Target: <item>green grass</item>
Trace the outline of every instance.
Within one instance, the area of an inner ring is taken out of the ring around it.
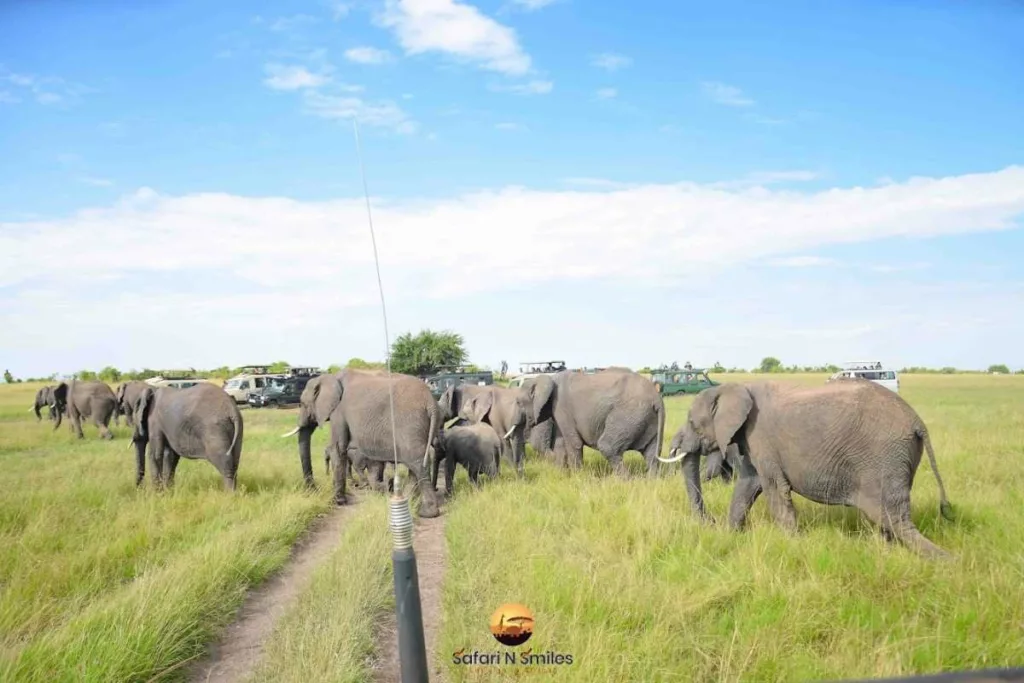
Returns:
[[[822,506],[796,498],[801,534],[790,538],[771,522],[762,500],[755,505],[745,533],[700,525],[692,518],[677,464],[660,480],[619,481],[598,454],[587,451],[584,471],[572,476],[532,457],[523,483],[506,466],[500,480],[473,492],[460,469],[456,496],[446,509],[448,553],[439,654],[451,681],[550,680],[589,681],[765,681],[837,679],[1024,664],[1024,376],[903,376],[902,393],[927,421],[957,520],[940,518],[934,476],[923,461],[912,496],[914,520],[929,538],[958,555],[953,563],[928,563],[899,546],[889,546],[855,511]],[[134,489],[134,461],[123,425],[112,443],[100,441],[90,425],[82,442],[27,413],[35,386],[0,386],[0,681],[127,681],[175,678],[233,616],[247,589],[281,565],[300,532],[329,505],[329,492],[303,492],[294,439],[277,438],[294,424],[294,410],[244,410],[246,431],[237,496],[226,495],[216,471],[206,462],[183,461],[173,493]],[[385,498],[371,496],[352,512],[336,548],[278,625],[255,677],[258,681],[366,681],[375,646],[374,627],[382,611],[393,609]],[[503,651],[486,629],[494,608],[509,601],[526,603],[536,615],[535,636],[520,650],[571,652],[575,664],[550,667],[472,667],[450,663],[455,650]],[[723,520],[732,487],[719,482],[704,486],[710,511]],[[682,422],[691,398],[669,398],[666,442]],[[785,380],[820,384],[826,377],[802,374]],[[313,455],[321,452],[326,435],[322,429],[314,437]],[[321,458],[314,458],[318,481],[325,485]],[[627,462],[639,473],[643,461],[632,453]]]
[[[584,471],[574,477],[536,460],[529,462],[526,483],[505,478],[478,494],[462,489],[448,516],[449,567],[444,593],[443,651],[451,681],[498,681],[530,676],[570,681],[781,681],[893,676],[936,671],[1019,665],[1024,662],[1024,378],[979,376],[903,377],[903,394],[929,424],[940,468],[958,518],[952,523],[939,517],[936,481],[923,461],[912,495],[914,519],[924,534],[959,557],[953,564],[927,563],[901,547],[888,546],[857,511],[818,505],[796,497],[801,534],[790,538],[771,522],[763,500],[755,504],[746,533],[701,526],[692,518],[677,464],[670,475],[656,482],[616,480],[599,454],[587,451]],[[486,621],[497,606],[508,601],[529,604],[536,619],[533,639],[518,649],[573,654],[574,664],[544,667],[455,665],[450,654],[459,650],[504,651],[489,634]],[[732,487],[718,482],[705,486],[710,510],[724,520]],[[692,398],[669,398],[666,441],[683,421]],[[795,376],[788,380],[821,383],[825,376]],[[630,453],[630,464],[639,471],[642,462]]]
[[[129,431],[124,425],[114,429],[115,441],[101,441],[92,425],[84,425],[85,440],[75,440],[63,424],[55,433],[46,420],[39,424],[28,410],[37,386],[19,385],[0,388],[0,602],[0,680],[39,681],[98,681],[147,680],[163,671],[176,678],[176,665],[203,654],[206,644],[231,617],[250,586],[261,581],[287,559],[291,545],[315,517],[328,508],[328,493],[304,493],[294,441],[277,438],[295,421],[292,411],[244,411],[246,433],[239,475],[239,490],[234,496],[224,493],[220,477],[208,462],[184,460],[179,466],[175,490],[164,493],[134,487],[134,453],[127,450]]]

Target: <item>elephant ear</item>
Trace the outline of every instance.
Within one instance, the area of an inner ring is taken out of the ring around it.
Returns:
[[[554,394],[555,386],[553,379],[545,375],[541,375],[533,379],[527,391],[529,397],[532,405],[532,409],[535,422],[539,423],[551,417],[551,401]]]
[[[712,412],[715,440],[719,448],[724,454],[735,435],[745,423],[754,404],[753,397],[746,388],[738,384],[725,384],[716,388]]]
[[[468,403],[465,410],[463,412],[469,415],[473,421],[478,423],[486,420],[493,406],[493,395],[490,391],[474,396]]]
[[[134,426],[133,441],[140,441],[148,438],[148,423],[149,411],[151,410],[154,397],[154,390],[150,387],[146,387],[141,391],[136,400],[133,412],[134,414]]]
[[[340,403],[344,392],[342,379],[332,376],[324,376],[314,389],[314,409],[317,425],[324,425],[329,419],[331,414]]]
[[[61,406],[66,403],[69,386],[66,382],[60,382],[53,390],[53,397],[55,405]]]

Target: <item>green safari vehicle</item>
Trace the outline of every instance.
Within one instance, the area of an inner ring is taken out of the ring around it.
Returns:
[[[651,378],[660,394],[667,396],[679,394],[696,394],[710,387],[721,384],[709,378],[706,369],[699,368],[661,368],[652,371]]]

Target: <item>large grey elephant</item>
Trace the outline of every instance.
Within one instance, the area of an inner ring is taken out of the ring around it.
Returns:
[[[133,380],[122,383],[116,388],[115,393],[117,411],[115,414],[115,424],[118,424],[118,415],[123,415],[127,426],[134,426],[133,417],[134,407],[137,402],[138,397],[145,387],[152,386],[143,381],[137,380]]]
[[[310,442],[313,430],[329,421],[331,430],[330,444],[335,504],[344,504],[351,445],[357,443],[360,456],[377,465],[382,471],[387,462],[394,460],[390,411],[389,380],[385,373],[347,369],[333,375],[322,375],[308,382],[301,396],[297,428],[281,436],[288,437],[298,433],[300,459],[306,481],[311,485]],[[397,431],[398,461],[407,467],[422,494],[419,515],[423,517],[437,517],[440,513],[436,493],[429,485],[429,455],[444,446],[441,442],[442,418],[440,408],[424,382],[416,377],[394,373],[391,378]]]
[[[551,375],[540,375],[524,383],[520,391],[530,404],[527,427],[531,429],[546,419],[553,419],[556,438],[561,437],[565,454],[565,466],[575,468],[582,466],[584,445],[600,451],[619,475],[626,475],[622,454],[629,449],[639,451],[645,458],[649,476],[656,476],[664,431],[665,411],[661,395],[649,380],[634,372],[617,369],[593,374],[564,371]]]
[[[910,491],[924,448],[938,483],[942,516],[953,517],[937,467],[928,432],[919,415],[897,394],[868,380],[855,380],[808,387],[773,382],[729,383],[704,390],[697,396],[688,413],[687,422],[671,440],[669,457],[661,462],[681,462],[692,509],[702,518],[706,518],[698,472],[700,455],[736,445],[726,456],[735,458],[738,474],[729,510],[729,525],[741,529],[751,506],[764,490],[774,520],[788,531],[796,531],[796,513],[790,496],[793,492],[818,503],[856,507],[879,526],[886,540],[898,539],[921,554],[932,557],[949,555],[922,535],[910,519]]]
[[[443,458],[445,465],[445,490],[447,495],[452,495],[456,465],[460,464],[466,469],[472,484],[479,488],[478,476],[482,473],[492,479],[498,476],[497,464],[500,460],[503,439],[491,424],[484,422],[473,422],[461,419],[443,431],[443,457],[435,457],[431,475],[431,484],[436,489],[440,463]]]
[[[180,458],[208,460],[222,476],[225,488],[234,492],[243,441],[243,423],[241,414],[234,400],[220,388],[210,383],[200,383],[187,388],[145,386],[139,394],[133,409],[134,422],[133,441],[136,453],[136,485],[142,485],[145,473],[146,449],[148,444],[148,458],[154,482],[158,487],[172,487],[177,466]]]
[[[519,477],[524,476],[525,462],[526,425],[531,406],[525,396],[518,390],[500,386],[450,385],[441,396],[439,403],[445,423],[457,416],[474,423],[481,422],[491,425],[499,435],[501,456],[511,464]],[[496,466],[500,470],[500,459]]]
[[[56,406],[54,394],[54,385],[48,385],[39,389],[35,397],[34,405],[32,409],[37,417],[37,422],[41,421],[42,417],[40,410],[45,406],[48,410],[48,419],[51,421],[56,421]]]
[[[53,388],[55,419],[54,430],[58,429],[65,415],[69,420],[70,428],[79,438],[84,438],[81,424],[82,418],[91,419],[103,439],[114,439],[109,429],[109,423],[116,409],[116,398],[110,387],[100,380],[85,381],[73,380],[63,381]]]

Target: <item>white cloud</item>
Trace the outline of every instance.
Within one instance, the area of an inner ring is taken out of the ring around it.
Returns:
[[[410,93],[404,93],[400,96],[405,100],[410,100],[414,98],[414,95]]]
[[[267,76],[263,81],[268,87],[278,90],[295,90],[307,88],[317,88],[331,81],[330,76],[323,74],[316,74],[301,66],[288,66],[270,62],[263,67]]]
[[[617,90],[614,88],[602,88],[597,90],[595,94],[598,99],[612,99],[618,96]]]
[[[582,187],[587,187],[605,189],[622,189],[635,186],[637,185],[608,179],[585,177],[569,177],[561,181],[567,184]]]
[[[501,122],[494,125],[497,130],[502,130],[515,131],[524,130],[524,128],[521,124],[513,122]]]
[[[626,67],[632,64],[632,59],[620,54],[607,52],[598,54],[592,56],[590,61],[591,65],[611,72]]]
[[[351,3],[335,0],[329,3],[333,21],[338,21],[346,17],[350,12],[352,7]]]
[[[304,102],[307,112],[326,119],[356,119],[359,123],[372,126],[392,129],[400,134],[413,134],[419,127],[397,104],[387,100],[373,103],[368,102],[361,98],[350,95],[331,95],[312,90],[305,93]]]
[[[499,92],[507,92],[524,95],[547,94],[553,90],[553,84],[551,81],[539,80],[532,80],[525,83],[507,85],[493,84],[489,87],[492,91]]]
[[[314,16],[303,14],[298,14],[288,17],[281,17],[271,20],[266,20],[261,17],[257,16],[255,20],[256,23],[266,23],[269,29],[276,32],[285,32],[293,30],[299,26],[306,24],[316,23],[319,20]]]
[[[17,103],[21,101],[20,99],[8,91],[0,90],[0,103]]]
[[[79,100],[82,95],[98,92],[93,88],[85,85],[69,82],[59,77],[13,72],[0,63],[0,83],[5,83],[29,92],[38,103],[44,105],[52,105]],[[0,101],[12,104],[23,101],[21,97],[7,91],[0,91]]]
[[[717,103],[728,106],[741,107],[753,106],[756,102],[751,98],[747,96],[737,87],[718,82],[706,82],[701,82],[701,87],[706,96],[707,96]]]
[[[821,191],[728,190],[696,183],[591,186],[591,191],[540,191],[513,187],[441,199],[374,200],[374,220],[393,330],[436,325],[464,330],[471,349],[485,349],[489,363],[557,348],[573,362],[643,364],[684,345],[699,363],[752,364],[769,353],[789,362],[810,363],[879,354],[895,363],[959,364],[982,353],[1005,356],[986,362],[1012,362],[1023,321],[999,313],[1024,307],[1024,287],[1007,283],[986,287],[942,280],[924,286],[875,281],[847,268],[828,271],[836,286],[809,280],[813,267],[757,274],[765,261],[810,265],[806,255],[818,249],[899,236],[915,238],[1011,229],[1024,213],[1024,166],[999,171],[941,178],[915,178],[883,187],[834,188]],[[108,206],[84,210],[64,219],[0,222],[0,287],[11,287],[0,305],[0,330],[20,330],[0,343],[14,370],[32,362],[50,370],[115,365],[238,364],[237,340],[273,322],[302,333],[283,337],[258,335],[256,353],[324,363],[379,352],[379,310],[376,283],[363,197],[319,202],[210,193],[169,197],[144,188]],[[717,317],[698,326],[670,322],[638,347],[636,327],[681,296]],[[150,341],[160,329],[159,344],[140,344],[138,354],[88,342],[99,331]],[[928,346],[939,324],[966,311],[995,322],[943,331],[943,344]],[[547,310],[552,322],[541,339],[510,310]],[[39,252],[67,265],[40,274]],[[97,289],[105,278],[134,279],[135,286]],[[571,322],[557,308],[573,305]],[[59,349],[62,367],[48,368]],[[167,325],[168,320],[190,320],[189,326]],[[454,320],[466,306],[473,314]]]
[[[788,170],[786,171],[758,171],[750,173],[739,179],[710,183],[710,187],[725,189],[739,189],[788,183],[808,182],[822,178],[819,172],[808,170]]]
[[[528,11],[534,11],[552,4],[559,0],[512,0],[514,4]]]
[[[513,76],[523,76],[531,71],[531,60],[520,45],[515,31],[487,16],[474,6],[451,0],[385,0],[384,11],[376,18],[379,24],[392,30],[406,54],[413,55],[434,52],[444,53],[462,61],[474,63],[485,69]]]
[[[790,257],[768,260],[769,265],[778,267],[795,268],[815,267],[826,266],[832,266],[837,264],[836,259],[816,256],[794,256]]]
[[[391,60],[391,55],[388,51],[368,46],[361,46],[347,49],[344,53],[345,58],[352,62],[362,64],[382,64]]]

